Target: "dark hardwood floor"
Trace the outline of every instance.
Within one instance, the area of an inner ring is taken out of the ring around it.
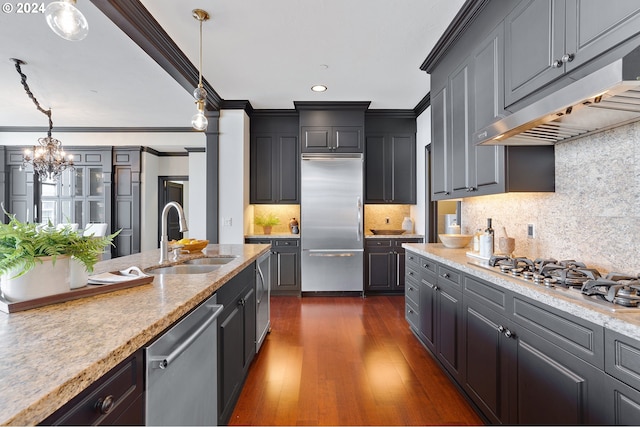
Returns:
[[[411,333],[404,318],[404,296],[371,296],[366,298],[352,297],[272,297],[271,315],[272,329],[251,367],[241,395],[229,423],[233,425],[477,425],[483,423],[428,353]]]

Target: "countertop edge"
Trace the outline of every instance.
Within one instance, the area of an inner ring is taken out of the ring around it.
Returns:
[[[640,308],[638,313],[616,313],[603,309],[599,309],[591,305],[563,296],[552,289],[548,290],[538,285],[524,283],[505,275],[471,264],[476,261],[466,255],[468,248],[460,249],[447,249],[441,244],[404,243],[403,248],[479,278],[523,296],[530,298],[564,312],[629,337],[637,339],[640,329]]]

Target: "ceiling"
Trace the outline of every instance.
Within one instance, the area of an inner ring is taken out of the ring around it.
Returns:
[[[248,100],[254,109],[293,109],[293,101],[371,101],[371,109],[413,109],[429,90],[429,76],[418,68],[463,4],[463,0],[170,0],[140,0],[193,64],[198,65],[198,22],[190,16],[193,8],[202,8],[209,12],[212,18],[203,24],[203,76],[224,100]],[[54,127],[129,128],[189,127],[195,108],[191,94],[177,82],[88,0],[79,0],[77,6],[89,21],[89,34],[84,41],[70,42],[57,37],[48,27],[42,14],[1,13],[0,21],[0,128],[47,126],[47,121],[25,94],[11,57],[26,61],[22,68],[33,93],[45,108],[52,107]],[[325,84],[329,89],[323,93],[314,93],[309,88],[315,84]]]

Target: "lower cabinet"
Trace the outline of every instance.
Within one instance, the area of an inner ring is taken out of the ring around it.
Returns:
[[[246,238],[245,243],[252,243],[271,244],[271,249],[272,253],[271,260],[271,295],[300,295],[301,291],[301,251],[299,238],[287,239],[282,239]]]
[[[586,424],[637,424],[640,417],[640,370],[640,342],[555,309],[412,252],[407,252],[406,319],[418,338],[433,354],[491,424],[573,425]]]
[[[391,239],[387,238],[367,238],[365,241],[364,274],[365,292],[370,293],[403,293],[405,286],[405,251],[401,244],[406,243],[422,243],[422,238],[395,238]]]
[[[222,304],[224,308],[218,319],[218,422],[220,426],[227,424],[239,396],[251,362],[255,354],[256,326],[255,265],[254,263],[224,285],[217,291],[218,299],[218,304]]]
[[[40,425],[145,425],[143,392],[144,374],[143,349],[140,349],[118,365],[42,422]]]

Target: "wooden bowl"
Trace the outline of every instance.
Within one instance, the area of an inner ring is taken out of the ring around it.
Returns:
[[[195,239],[185,244],[180,244],[175,241],[169,241],[170,249],[177,248],[181,248],[181,250],[191,253],[203,250],[208,245],[209,241],[207,240],[199,240]]]
[[[463,248],[468,246],[471,241],[473,237],[472,235],[454,234],[439,234],[439,237],[444,246],[448,248]]]

